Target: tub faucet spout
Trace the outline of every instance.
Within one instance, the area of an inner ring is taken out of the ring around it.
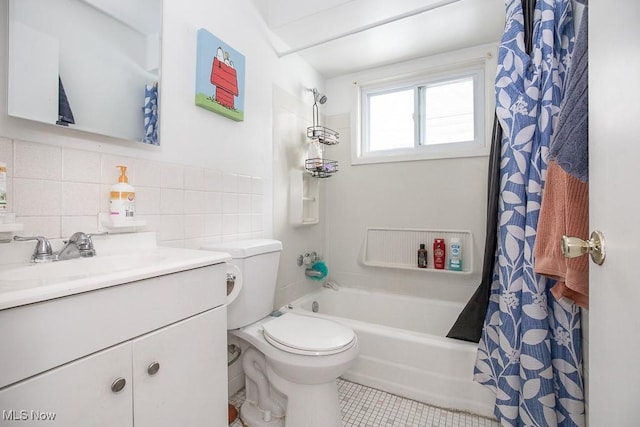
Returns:
[[[314,270],[310,268],[306,268],[308,269],[305,269],[305,273],[306,277],[310,277],[308,278],[314,277],[318,278],[322,277],[323,273],[320,271]]]

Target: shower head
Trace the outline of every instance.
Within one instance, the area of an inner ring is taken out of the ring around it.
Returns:
[[[327,99],[326,95],[319,93],[315,93],[314,95],[317,102],[318,102],[321,104],[322,104],[326,103]]]
[[[313,92],[314,98],[314,102],[317,103],[322,104],[326,103],[327,99],[326,95],[323,94],[319,92],[318,91],[315,87],[314,89],[308,89]]]

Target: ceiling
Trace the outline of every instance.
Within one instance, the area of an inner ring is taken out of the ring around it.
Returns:
[[[298,53],[327,79],[361,70],[487,43],[498,43],[504,28],[504,0],[273,0],[253,0],[273,34],[273,43],[280,56]]]
[[[135,30],[145,35],[159,34],[162,20],[162,0],[138,0],[134,1],[126,0],[81,0],[108,15],[116,19]]]

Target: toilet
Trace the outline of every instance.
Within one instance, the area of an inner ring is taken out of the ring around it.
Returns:
[[[240,416],[244,423],[252,427],[342,427],[340,407],[336,379],[346,371],[358,355],[358,345],[357,336],[351,328],[330,320],[297,314],[292,312],[272,313],[279,259],[282,245],[278,240],[258,239],[207,245],[201,249],[228,252],[232,258],[230,266],[240,277],[227,299],[227,318],[229,332],[252,345],[243,353],[246,399],[240,410]]]

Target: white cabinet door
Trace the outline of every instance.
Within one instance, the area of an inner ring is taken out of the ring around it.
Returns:
[[[20,426],[45,425],[53,427],[125,427],[132,426],[132,402],[131,343],[125,343],[78,360],[9,387],[0,391],[0,426]],[[123,390],[117,392],[112,391],[112,385],[119,377],[125,381]]]
[[[226,326],[226,305],[179,322],[137,339],[133,341],[134,409],[134,418],[136,427],[215,426],[215,427],[228,425],[227,404]],[[147,372],[154,363],[160,364],[156,374]]]

